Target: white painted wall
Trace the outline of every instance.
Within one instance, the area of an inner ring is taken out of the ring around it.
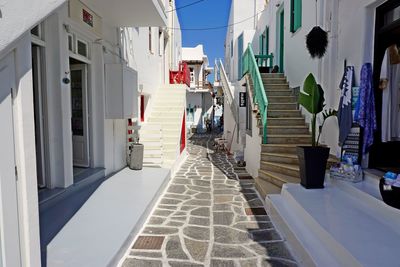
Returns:
[[[90,52],[88,85],[89,83],[89,111],[91,120],[89,126],[91,137],[90,146],[91,156],[90,163],[91,167],[105,167],[107,175],[126,166],[126,147],[127,137],[126,120],[104,120],[105,110],[104,63],[123,63],[139,71],[143,88],[150,95],[167,80],[170,67],[177,67],[181,55],[181,34],[179,30],[169,35],[169,41],[165,52],[158,49],[158,45],[164,46],[164,34],[159,44],[158,28],[154,28],[153,55],[143,48],[148,46],[148,39],[143,35],[146,28],[124,29],[123,36],[119,30],[103,21],[102,36],[97,35],[68,17],[68,4],[61,0],[37,1],[27,1],[10,1],[0,4],[1,19],[0,32],[0,63],[9,52],[14,52],[14,60],[16,76],[14,107],[14,121],[16,162],[18,169],[17,193],[18,197],[19,233],[21,256],[21,266],[40,266],[40,249],[37,182],[36,173],[36,157],[34,121],[32,69],[31,62],[31,40],[30,29],[38,23],[43,22],[45,53],[45,85],[48,139],[46,144],[49,161],[49,187],[68,187],[73,183],[71,117],[71,107],[70,85],[62,82],[63,78],[69,77],[69,54],[67,43],[68,30],[87,41]],[[179,22],[174,11],[175,26],[179,27]]]

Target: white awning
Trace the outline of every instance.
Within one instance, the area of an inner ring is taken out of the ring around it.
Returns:
[[[115,26],[128,27],[163,26],[167,26],[167,18],[164,5],[161,0],[80,0],[100,16],[105,21],[111,25]]]

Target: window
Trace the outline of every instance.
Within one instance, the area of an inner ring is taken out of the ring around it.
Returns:
[[[43,23],[41,23],[32,28],[30,32],[31,32],[31,36],[34,41],[45,41],[44,34],[44,27]]]
[[[232,58],[233,56],[233,40],[231,40],[230,47],[230,52]]]
[[[243,57],[244,47],[243,38],[243,34],[241,34],[238,38],[238,47],[237,45],[238,51],[237,50],[238,54],[238,80],[240,80],[242,78],[243,74],[243,61],[242,63]]]
[[[82,39],[75,34],[72,33],[67,35],[68,46],[68,50],[72,53],[81,56],[85,58],[90,59],[90,54],[89,43],[86,41]]]
[[[74,45],[73,36],[72,34],[68,34],[68,47],[69,51],[74,52]]]
[[[88,56],[88,47],[87,43],[81,40],[77,40],[77,54],[78,54],[87,58]]]
[[[291,4],[290,9],[291,9],[290,18],[290,29],[292,33],[295,32],[301,27],[302,23],[302,0],[291,0]]]
[[[190,72],[190,82],[193,83],[194,81],[194,69],[193,68],[189,68]]]
[[[161,29],[159,31],[159,56],[162,56],[163,54],[163,43],[162,43],[164,38],[163,37],[163,33]]]
[[[152,30],[150,26],[149,29],[149,33],[148,40],[149,38],[148,42],[150,43],[148,43],[149,51],[152,53],[153,52],[152,47]]]

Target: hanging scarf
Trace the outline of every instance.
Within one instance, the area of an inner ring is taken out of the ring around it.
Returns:
[[[374,94],[372,82],[372,68],[371,63],[365,63],[362,67],[360,77],[360,86],[359,97],[357,101],[355,113],[355,120],[363,129],[363,144],[362,151],[364,155],[373,143],[374,139],[374,133],[377,128]]]
[[[347,137],[351,130],[352,126],[352,109],[351,105],[352,97],[352,88],[354,81],[354,66],[347,66],[340,85],[341,92],[341,96],[338,111],[339,133],[339,142],[340,146],[342,146]]]

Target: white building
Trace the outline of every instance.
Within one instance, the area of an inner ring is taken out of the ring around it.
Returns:
[[[365,243],[365,231],[356,223],[359,217],[342,213],[343,209],[355,210],[358,205],[369,204],[361,209],[361,214],[372,214],[363,223],[379,228],[374,220],[399,220],[399,213],[382,203],[378,186],[380,177],[372,175],[368,170],[364,173],[366,180],[354,187],[350,183],[326,184],[329,189],[311,192],[286,183],[298,183],[299,172],[296,151],[297,146],[310,139],[308,125],[311,116],[305,109],[298,110],[296,93],[301,90],[306,76],[312,72],[324,90],[326,108],[338,109],[341,92],[339,88],[345,66],[355,66],[354,88],[360,85],[360,70],[365,63],[372,63],[377,129],[374,136],[374,143],[368,153],[359,157],[364,167],[397,172],[400,160],[397,123],[391,124],[391,135],[388,143],[382,140],[386,120],[399,121],[400,114],[388,100],[388,90],[393,95],[397,88],[393,86],[399,81],[391,80],[393,85],[383,90],[379,89],[380,80],[385,78],[382,65],[389,66],[391,79],[396,77],[399,53],[395,51],[399,49],[400,2],[396,0],[305,1],[299,0],[284,0],[254,1],[250,4],[234,0],[231,6],[229,24],[225,44],[225,61],[221,69],[221,78],[225,96],[230,94],[231,101],[225,110],[225,138],[234,131],[235,125],[239,125],[235,132],[245,132],[245,138],[233,138],[232,150],[243,147],[247,170],[256,180],[256,186],[262,196],[283,191],[281,195],[270,195],[266,199],[266,205],[278,224],[285,225],[280,229],[291,244],[300,249],[299,262],[307,266],[373,266],[372,261],[367,260],[351,246],[363,249],[362,255],[373,254],[376,249],[390,242],[390,234],[378,242]],[[247,52],[248,43],[254,53],[254,61],[264,56],[273,56],[273,65],[278,65],[280,74],[260,74],[261,82],[265,86],[268,108],[266,130],[262,122],[262,112],[249,95],[253,96],[254,83],[247,75],[242,77],[244,63],[241,59]],[[306,36],[316,24],[327,31],[329,43],[323,59],[312,59],[306,47]],[[338,144],[339,128],[337,121],[331,118],[324,126],[320,142],[330,147],[331,156],[340,157],[342,149]],[[345,225],[346,234],[332,231],[332,221],[336,226],[343,222],[353,222]],[[247,110],[239,106],[239,92],[247,92]],[[378,259],[380,266],[392,266],[397,259],[387,257]],[[350,195],[353,199],[336,205],[336,198],[344,199]],[[386,51],[391,51],[393,57],[388,62],[384,57]],[[347,260],[339,263],[331,260],[330,256]],[[334,247],[347,255],[336,253]],[[228,79],[224,82],[223,68]],[[253,16],[254,20],[240,21]],[[336,190],[339,195],[328,195]],[[335,245],[326,241],[334,239]],[[318,258],[316,250],[324,257]],[[309,202],[311,196],[316,198]],[[315,242],[318,237],[321,243]],[[378,210],[384,212],[377,215]],[[391,114],[389,119],[385,114]],[[267,138],[263,140],[264,132]]]
[[[186,94],[187,98],[187,128],[196,128],[200,133],[206,129],[206,120],[208,117],[211,121],[213,117],[213,106],[214,102],[213,95],[213,88],[211,84],[207,79],[207,76],[214,70],[209,65],[208,57],[204,54],[203,45],[199,45],[195,47],[182,47],[182,61],[188,64],[190,75],[190,86]]]
[[[118,1],[118,3],[102,0],[17,1],[8,2],[0,7],[1,20],[0,31],[0,121],[5,130],[1,133],[0,198],[0,266],[40,266],[39,216],[38,193],[40,204],[56,196],[57,192],[68,188],[86,178],[96,178],[108,176],[124,168],[127,163],[128,123],[146,117],[158,89],[168,82],[169,71],[176,69],[180,59],[181,41],[180,31],[167,29],[180,24],[174,11],[167,16],[165,10],[174,9],[174,1]]]

